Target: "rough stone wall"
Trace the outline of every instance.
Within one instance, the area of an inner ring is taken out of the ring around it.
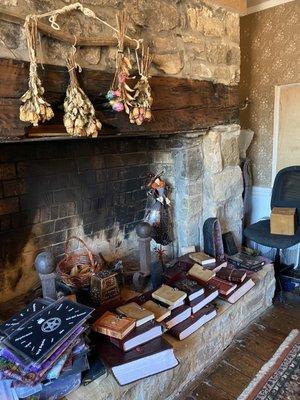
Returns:
[[[238,140],[240,133],[240,127],[237,125],[228,125],[224,126],[215,126],[204,138],[203,146],[204,160],[204,174],[203,178],[204,184],[203,197],[203,221],[212,216],[219,218],[223,233],[232,231],[237,243],[241,244],[242,230],[243,206],[242,192],[243,194],[243,181],[241,169],[239,166],[239,147]]]
[[[234,85],[239,82],[240,59],[239,40],[239,15],[225,10],[216,6],[206,5],[203,1],[195,0],[127,0],[123,1],[115,0],[82,0],[83,4],[92,9],[111,24],[115,25],[115,15],[118,9],[127,8],[129,17],[129,34],[133,37],[142,37],[150,46],[155,55],[152,71],[153,76],[164,74],[203,80],[211,80],[215,82]],[[28,59],[23,27],[0,20],[0,57],[15,57],[19,59]],[[100,34],[113,35],[112,31],[99,23],[81,15],[76,11],[58,18],[62,29],[78,36],[95,36]],[[115,48],[91,47],[78,49],[78,61],[82,66],[107,71],[112,71],[114,67]],[[25,16],[29,13],[41,13],[70,4],[70,0],[6,0],[0,4]],[[42,36],[42,58],[45,63],[64,65],[70,47],[56,40]]]

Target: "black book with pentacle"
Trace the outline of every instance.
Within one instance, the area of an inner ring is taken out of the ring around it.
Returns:
[[[31,318],[42,310],[49,306],[53,302],[50,300],[41,299],[37,299],[29,304],[19,312],[15,314],[9,319],[0,325],[0,333],[7,336],[13,333],[16,329],[20,329],[20,328],[27,320]]]
[[[41,362],[69,337],[71,336],[73,332],[89,318],[93,310],[92,308],[67,300],[61,300],[50,305],[28,320],[22,325],[20,331],[18,329],[7,338],[4,342],[5,345],[19,355],[24,361],[28,361],[34,364]]]

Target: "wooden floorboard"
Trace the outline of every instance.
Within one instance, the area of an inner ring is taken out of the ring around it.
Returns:
[[[269,309],[261,316],[254,321],[234,339],[233,343],[224,352],[217,362],[206,371],[196,380],[189,387],[177,400],[235,400],[253,378],[260,369],[273,355],[292,329],[300,329],[300,305],[298,301],[289,300],[290,302],[286,304],[276,304]]]

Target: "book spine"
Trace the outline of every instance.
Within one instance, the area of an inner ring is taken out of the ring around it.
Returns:
[[[228,259],[228,260],[230,263],[231,264],[238,268],[241,268],[242,264],[242,263],[236,260]]]
[[[219,273],[217,274],[218,278],[231,282],[236,283],[242,283],[243,278],[239,277],[232,275],[230,277],[230,274],[223,274]]]
[[[123,342],[121,340],[111,337],[110,338],[110,342],[123,351],[124,351],[124,349]]]

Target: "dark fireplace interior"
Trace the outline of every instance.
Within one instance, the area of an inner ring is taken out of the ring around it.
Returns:
[[[41,249],[50,249],[58,259],[63,255],[65,238],[78,234],[79,230],[85,238],[101,237],[109,243],[113,239],[113,246],[122,247],[124,240],[128,239],[137,222],[143,218],[146,201],[146,190],[142,189],[147,175],[151,170],[152,159],[148,140],[143,138],[132,140],[118,138],[111,140],[67,142],[69,141],[11,144],[2,145],[0,169],[0,227],[1,283],[2,293],[22,290],[22,286],[26,285],[23,274],[25,265],[31,262],[31,269],[33,273],[32,257]],[[119,241],[115,238],[117,229]]]

